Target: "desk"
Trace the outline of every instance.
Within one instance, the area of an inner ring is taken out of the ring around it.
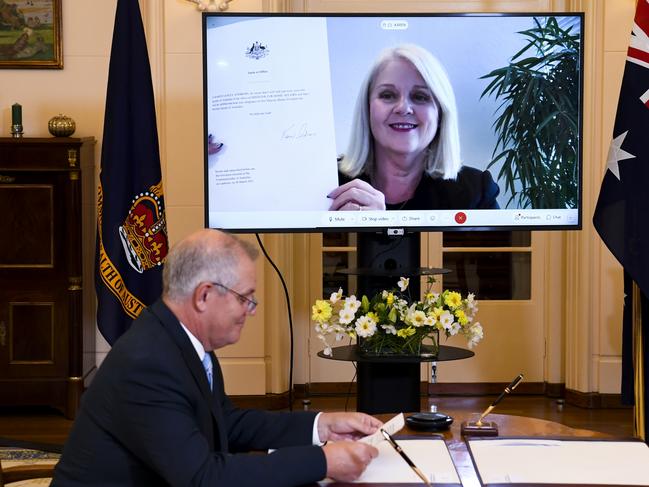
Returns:
[[[554,422],[534,418],[511,415],[490,414],[488,418],[498,424],[500,436],[569,437],[578,437],[605,438],[607,435],[593,431],[573,428]],[[463,487],[481,487],[467,448],[460,433],[460,426],[463,421],[474,421],[478,419],[480,413],[471,413],[464,411],[441,411],[455,419],[450,429],[438,434],[443,434]],[[417,484],[358,484],[337,482],[328,485],[338,487],[348,487],[362,485],[369,486],[412,487]],[[433,434],[412,430],[406,425],[396,436],[397,440],[400,435],[428,436]],[[393,416],[384,414],[376,416],[384,422]]]
[[[371,414],[379,414],[394,411],[400,411],[413,412],[420,411],[420,362],[436,362],[466,359],[474,356],[474,352],[457,347],[440,345],[437,357],[423,356],[368,356],[359,354],[356,345],[333,347],[331,356],[324,355],[323,351],[317,353],[319,357],[333,360],[352,361],[357,363],[357,410]]]

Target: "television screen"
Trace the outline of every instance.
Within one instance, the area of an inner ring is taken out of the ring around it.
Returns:
[[[243,232],[373,230],[391,228],[411,230],[520,229],[581,229],[581,164],[583,28],[583,14],[271,14],[203,13],[205,185],[205,226]]]

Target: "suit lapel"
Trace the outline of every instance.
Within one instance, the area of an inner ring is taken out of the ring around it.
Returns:
[[[211,417],[204,422],[209,429],[208,434],[208,440],[213,450],[227,451],[227,436],[222,408],[218,395],[218,391],[223,389],[223,378],[219,364],[213,353],[209,353],[213,363],[213,391],[210,388],[206,373],[194,347],[176,317],[160,298],[147,309],[157,317],[178,347],[186,364],[211,412]]]

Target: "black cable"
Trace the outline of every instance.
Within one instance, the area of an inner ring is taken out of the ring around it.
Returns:
[[[344,408],[344,411],[347,412],[348,407],[348,403],[351,396],[351,391],[354,381],[357,377],[357,375],[358,371],[356,362],[351,362],[354,368],[354,374],[349,384],[349,385],[346,396]],[[350,338],[349,342],[350,346],[352,344],[352,340]]]
[[[287,305],[289,324],[290,348],[289,380],[289,410],[293,411],[293,374],[294,352],[294,343],[293,326],[291,309],[290,298],[286,284],[282,274],[267,252],[262,242],[258,233],[255,233],[259,245],[264,255],[276,272],[282,284],[284,291]]]
[[[344,411],[347,412],[348,407],[348,403],[351,396],[351,390],[354,382],[357,376],[357,370],[356,363],[352,362],[354,366],[355,372],[349,384],[348,390],[346,396],[344,408]]]

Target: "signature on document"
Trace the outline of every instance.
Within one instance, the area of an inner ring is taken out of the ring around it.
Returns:
[[[309,130],[308,124],[305,122],[300,124],[294,123],[282,131],[280,139],[283,140],[292,140],[305,138],[312,137],[316,135],[316,133]]]

